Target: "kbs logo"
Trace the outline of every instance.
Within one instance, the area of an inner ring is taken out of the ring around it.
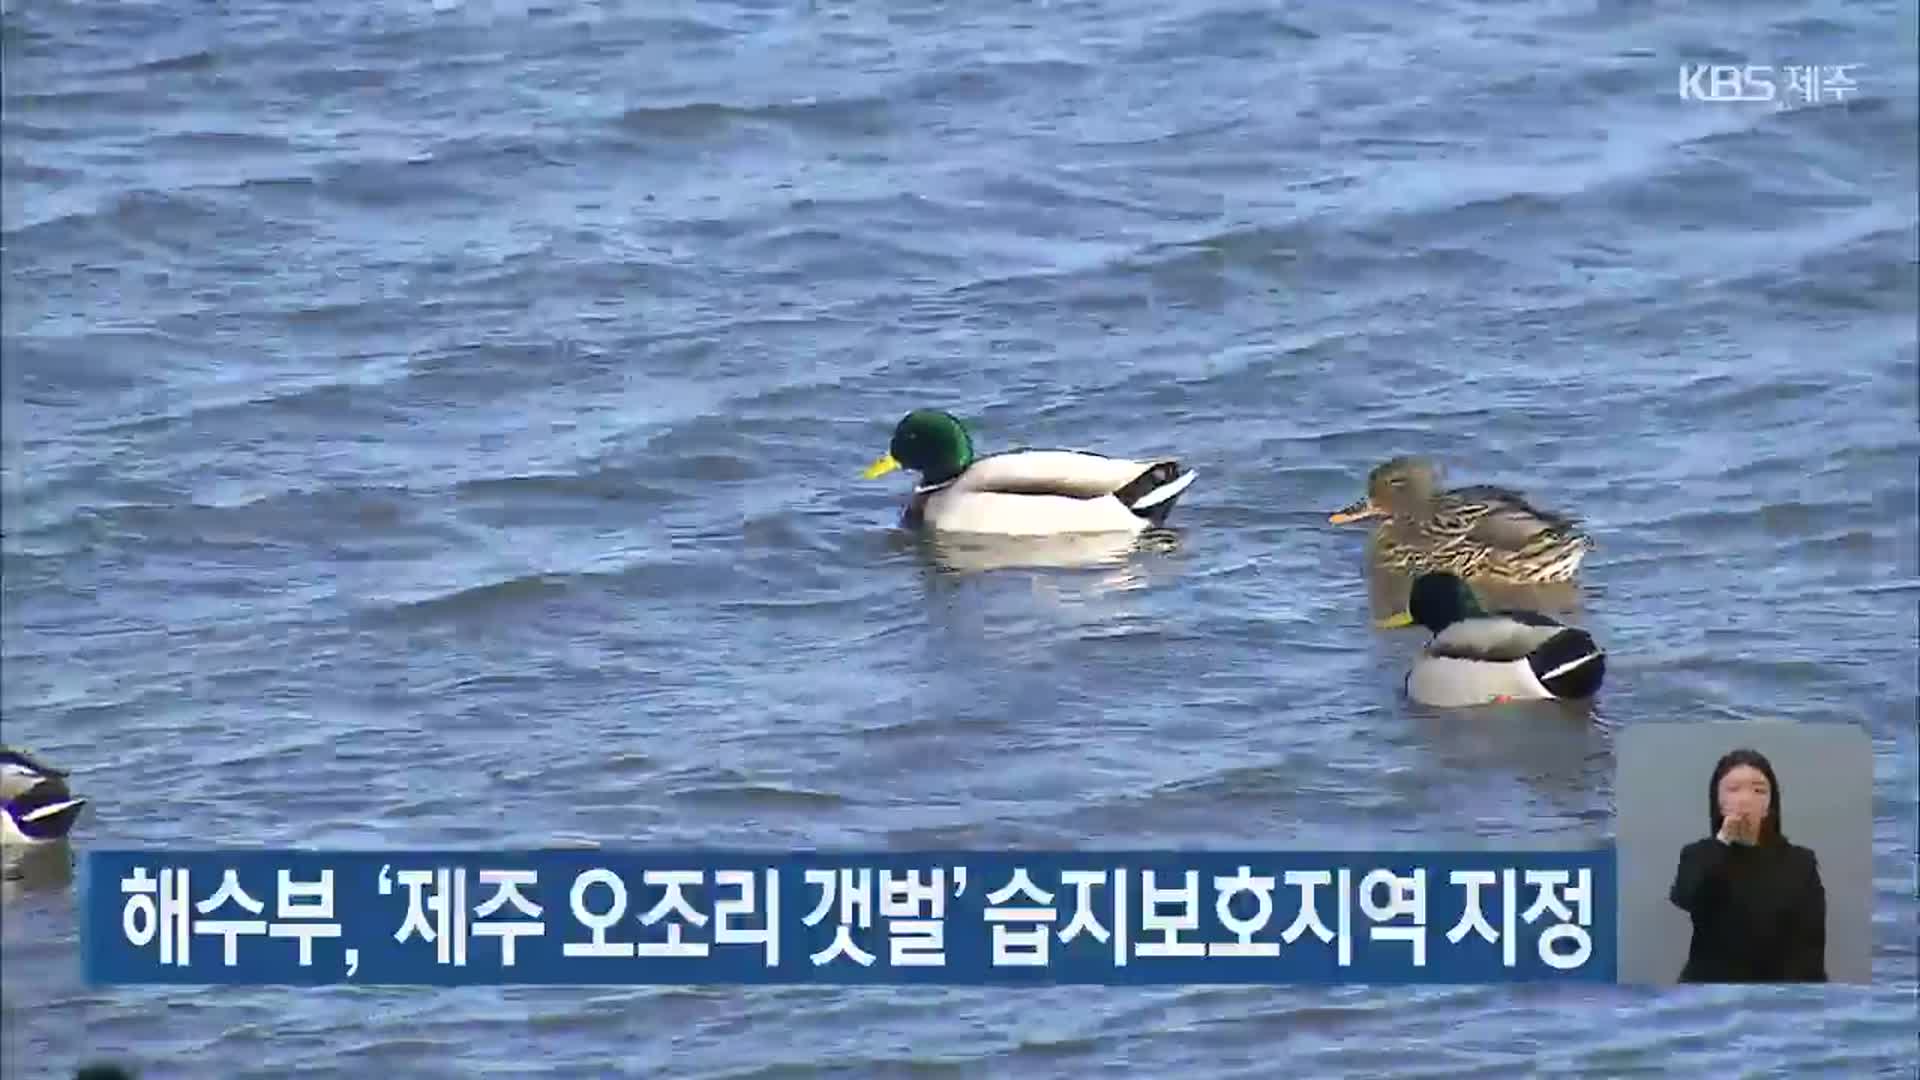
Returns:
[[[1687,101],[1773,103],[1782,110],[1795,103],[1816,104],[1824,100],[1844,101],[1859,88],[1851,73],[1862,65],[1727,65],[1683,64],[1679,70],[1678,84],[1680,98]]]
[[[1722,102],[1771,102],[1776,99],[1777,90],[1771,65],[1701,65],[1681,65],[1679,73],[1679,91],[1682,100]]]

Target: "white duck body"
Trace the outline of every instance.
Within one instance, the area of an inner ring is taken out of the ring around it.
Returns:
[[[1197,476],[1173,460],[1137,461],[1078,451],[1023,449],[980,457],[948,482],[916,486],[903,523],[939,532],[1023,536],[1105,533],[1137,533],[1163,523],[1179,496]]]
[[[1446,708],[1477,706],[1501,701],[1568,700],[1592,697],[1604,677],[1605,655],[1587,632],[1561,623],[1548,616],[1531,612],[1503,612],[1475,615],[1450,624],[1431,640],[1413,664],[1406,683],[1410,698],[1430,706]]]
[[[0,748],[0,845],[9,848],[26,848],[61,842],[66,838],[87,800],[73,796],[65,782],[65,773],[42,764],[19,750]]]

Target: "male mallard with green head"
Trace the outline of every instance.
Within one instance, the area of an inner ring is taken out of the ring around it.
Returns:
[[[1607,658],[1590,633],[1541,613],[1519,610],[1486,610],[1463,579],[1445,571],[1418,575],[1412,582],[1409,605],[1410,620],[1434,634],[1412,665],[1405,684],[1410,698],[1431,706],[1450,708],[1533,700],[1582,700],[1594,697],[1604,680]]]
[[[921,474],[901,520],[903,525],[937,532],[1031,536],[1102,533],[1137,533],[1164,523],[1180,495],[1197,475],[1174,459],[1139,461],[1069,450],[1018,449],[977,457],[967,427],[951,413],[923,408],[909,413],[895,427],[888,451],[864,470],[868,480],[902,468]]]
[[[1594,543],[1574,518],[1532,507],[1519,493],[1498,486],[1477,485],[1441,491],[1439,468],[1427,459],[1402,455],[1371,470],[1366,496],[1329,516],[1330,523],[1341,524],[1379,516],[1387,519],[1377,531],[1379,559],[1387,568],[1411,573],[1445,571],[1470,579],[1482,579],[1524,586],[1565,582],[1573,579]]]

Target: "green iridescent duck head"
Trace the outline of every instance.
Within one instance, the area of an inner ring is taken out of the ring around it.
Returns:
[[[889,451],[870,464],[863,473],[864,478],[873,479],[902,468],[921,474],[923,483],[938,484],[957,476],[973,463],[975,455],[972,441],[965,424],[949,413],[931,408],[911,411],[899,421],[891,437]]]

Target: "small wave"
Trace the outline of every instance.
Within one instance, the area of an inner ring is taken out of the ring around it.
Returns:
[[[1140,62],[1174,59],[1220,59],[1255,58],[1270,62],[1278,50],[1319,39],[1319,33],[1264,7],[1248,6],[1224,9],[1212,8],[1197,14],[1172,17],[1149,31],[1142,42],[1127,54],[1129,61]]]
[[[569,167],[568,152],[578,148],[575,140],[529,134],[502,133],[487,136],[453,139],[436,144],[429,151],[432,160],[449,168],[483,168],[498,171],[502,166]]]
[[[387,419],[394,404],[366,391],[406,377],[404,363],[377,359],[357,373],[302,380],[291,380],[275,385],[223,394],[204,389],[198,398],[184,406],[81,427],[80,432],[92,435],[139,436],[169,431],[188,425],[196,427],[230,423],[245,424],[257,415],[327,420]],[[124,333],[130,344],[151,343],[151,355],[170,349],[197,361],[201,357],[170,335],[155,331]],[[83,341],[117,336],[90,334]],[[298,322],[299,313],[289,317]]]
[[[673,489],[647,485],[637,470],[618,467],[602,467],[574,473],[537,473],[463,481],[455,485],[452,492],[456,502],[540,500],[555,497],[609,501],[666,502],[675,496]]]
[[[125,328],[95,327],[69,336],[43,335],[13,338],[6,346],[6,361],[31,403],[37,394],[93,396],[111,392],[137,390],[151,384],[154,366],[189,365],[198,361],[200,354],[183,338],[160,331]],[[92,432],[104,429],[82,425],[82,430]]]
[[[765,463],[755,454],[750,452],[730,453],[714,451],[675,454],[661,474],[666,478],[686,480],[697,484],[738,483],[758,478],[766,471]]]
[[[616,751],[598,760],[596,768],[610,780],[618,780],[628,776],[646,775],[658,771],[660,764],[654,757],[638,751]]]
[[[156,149],[175,148],[190,151],[203,151],[222,155],[245,154],[293,154],[297,148],[285,138],[244,131],[189,130],[157,135],[149,139],[149,145]]]
[[[162,106],[157,96],[143,98],[140,94],[117,89],[81,89],[20,92],[8,94],[5,99],[6,110],[11,113],[26,111],[69,112],[84,114],[91,118],[118,111],[158,111]],[[9,116],[9,127],[19,123],[15,116]]]
[[[911,1053],[895,1055],[837,1051],[823,1057],[797,1058],[712,1074],[711,1080],[779,1080],[816,1073],[822,1060],[831,1060],[836,1070],[844,1070],[850,1075],[905,1076],[920,1078],[975,1076],[974,1063],[986,1055],[975,1053],[958,1054],[954,1060],[942,1060]]]
[[[306,97],[321,97],[355,91],[374,90],[388,86],[396,74],[391,68],[343,65],[322,67],[298,67],[286,72],[279,77],[280,84],[294,93]]]
[[[893,281],[918,277],[934,279],[960,271],[968,263],[967,255],[916,240],[915,231],[849,223],[841,226],[796,224],[778,225],[743,242],[749,256],[771,279],[811,282],[830,276],[844,282],[858,277],[871,280]]]
[[[835,809],[848,805],[848,800],[835,793],[761,783],[742,783],[682,788],[672,791],[669,797],[677,801],[705,807],[741,810],[782,810]]]
[[[1392,212],[1370,219],[1354,230],[1356,235],[1373,238],[1379,243],[1423,248],[1444,235],[1477,234],[1525,227],[1531,223],[1555,217],[1565,211],[1564,199],[1551,193],[1518,190],[1498,193],[1471,194],[1451,204]],[[1493,258],[1481,255],[1491,263]]]
[[[693,103],[684,105],[628,108],[616,122],[622,130],[641,136],[673,138],[694,138],[716,133],[752,115],[751,109],[712,103]]]
[[[461,175],[460,171],[447,169],[427,156],[400,160],[368,160],[330,164],[322,168],[318,176],[319,192],[324,197],[353,206],[378,209],[392,209],[413,205],[434,207],[442,211],[450,204],[474,204],[482,199],[481,193],[455,177]]]
[[[1289,790],[1300,771],[1281,761],[1271,765],[1234,767],[1161,785],[1146,794],[1141,802],[1151,805],[1164,805],[1170,803],[1188,803],[1208,805],[1234,800],[1244,795],[1260,795]]]
[[[421,692],[437,699],[445,699],[463,695],[475,699],[495,698],[521,689],[535,694],[549,684],[550,675],[543,671],[520,670],[511,672],[483,672],[454,675],[421,687]]]
[[[1615,528],[1652,528],[1685,536],[1723,541],[1728,537],[1750,534],[1757,525],[1763,532],[1804,537],[1825,535],[1820,526],[1831,521],[1835,515],[1851,513],[1858,503],[1833,502],[1817,506],[1795,503],[1777,505],[1757,504],[1739,508],[1686,509],[1650,520],[1637,521],[1630,518],[1612,522]]]
[[[741,105],[718,102],[694,102],[666,105],[628,107],[613,123],[621,132],[645,138],[699,138],[717,134],[737,125],[768,122],[818,134],[877,134],[886,127],[891,106],[883,99],[875,97],[811,99],[755,105]]]
[[[6,112],[0,115],[0,130],[7,142],[16,146],[30,142],[63,142],[84,140],[92,137],[91,133],[77,130],[70,124],[38,124],[21,119],[12,112],[9,104]]]
[[[684,43],[712,43],[736,38],[739,34],[732,28],[707,21],[689,14],[680,13],[671,15],[642,14],[623,18],[619,28],[627,36],[646,41],[668,41]],[[589,0],[590,3],[606,3],[608,0]]]
[[[1088,150],[1149,149],[1179,163],[1184,156],[1187,164],[1192,164],[1192,156],[1182,153],[1210,140],[1230,134],[1250,123],[1250,113],[1236,109],[1224,117],[1200,123],[1156,123],[1145,132],[1101,137],[1083,135],[1075,140],[1077,145]],[[1136,119],[1134,127],[1142,126]]]
[[[424,597],[391,601],[379,609],[377,613],[410,621],[488,615],[561,596],[568,591],[573,576],[537,573],[432,594]]]
[[[1043,1036],[1028,1036],[1020,1040],[1010,1053],[1014,1058],[1043,1059],[1081,1055],[1090,1053],[1105,1044],[1107,1040],[1099,1036],[1079,1035],[1060,1035],[1051,1037]]]
[[[151,75],[178,72],[189,72],[210,70],[218,65],[219,55],[210,49],[201,48],[182,53],[145,60],[124,68],[106,69],[99,73],[108,75],[127,74]]]
[[[1055,93],[1093,78],[1096,70],[1092,65],[1070,59],[1016,59],[981,62],[959,67],[911,75],[897,94],[905,100],[926,104],[968,103],[977,104],[1000,101],[1028,90]]]
[[[204,250],[208,238],[222,234],[222,230],[252,226],[250,215],[229,211],[203,198],[177,191],[169,192],[141,189],[111,196],[90,211],[74,211],[5,230],[20,247],[42,250],[89,247],[84,235],[93,229],[103,230],[117,240],[149,243],[179,254]]]
[[[724,413],[708,411],[668,425],[648,439],[643,454],[658,465],[649,469],[649,475],[665,482],[688,480],[695,482],[736,482],[754,479],[768,467],[765,448],[750,430],[742,430],[737,420]]]
[[[1784,254],[1792,251],[1798,238],[1805,245],[1789,265],[1770,268],[1716,283],[1718,287],[1734,292],[1758,294],[1803,308],[1821,308],[1850,315],[1873,313],[1902,316],[1910,329],[1915,280],[1912,255],[1914,226],[1880,226],[1871,219],[1855,230],[1812,230],[1799,237],[1779,237],[1777,241]]]
[[[296,540],[313,538],[316,520],[347,528],[391,529],[411,518],[416,494],[401,487],[335,488],[312,490],[287,490],[222,502],[195,501],[160,505],[121,505],[103,510],[114,524],[154,538],[173,532],[194,536],[197,541],[210,540],[213,533],[242,533],[252,540]]]
[[[72,170],[38,164],[8,153],[0,168],[6,175],[8,181],[57,185],[71,184],[80,179],[82,175]]]
[[[1813,404],[1815,400],[1834,391],[1834,380],[1787,377],[1760,381],[1717,374],[1698,378],[1684,388],[1676,408],[1676,414],[1695,415],[1701,410],[1736,412],[1756,406],[1787,404],[1804,406]]]

